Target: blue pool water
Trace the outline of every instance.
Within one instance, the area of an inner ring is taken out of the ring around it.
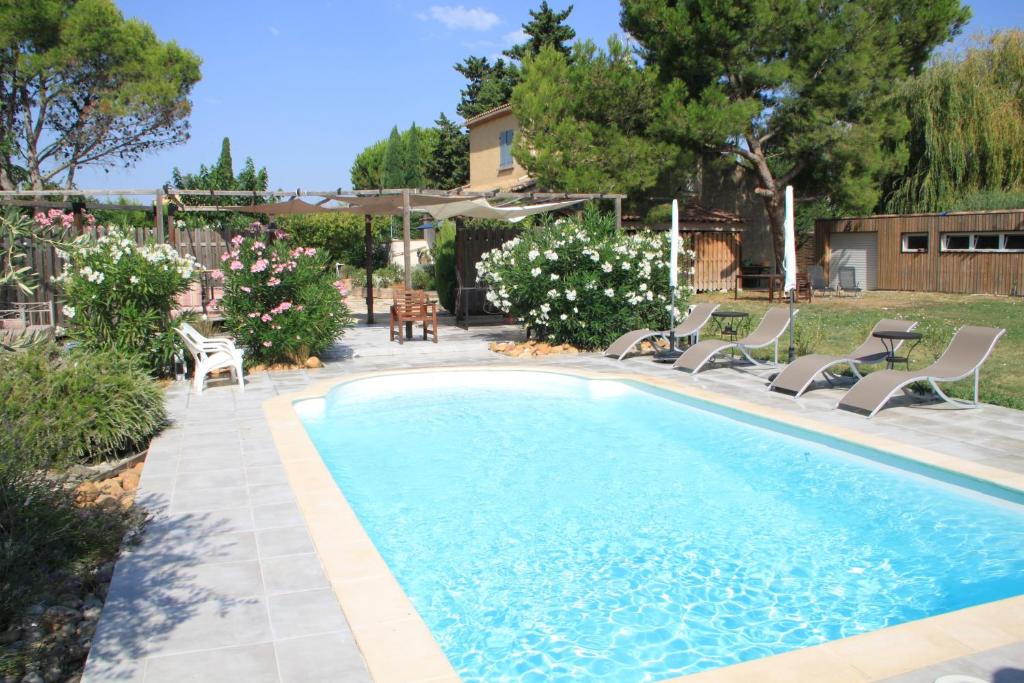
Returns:
[[[590,381],[553,373],[488,371],[411,374],[373,378],[339,386],[325,398],[296,403],[307,430],[352,508],[459,674],[467,681],[653,681],[757,658],[1024,593],[1024,507],[1019,500],[1003,500],[907,472],[815,442],[743,422],[646,389],[613,381]]]

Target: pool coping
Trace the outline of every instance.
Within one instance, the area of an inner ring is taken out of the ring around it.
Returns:
[[[977,463],[754,404],[700,388],[626,372],[601,373],[574,368],[530,367],[504,363],[485,367],[468,365],[362,372],[318,382],[305,389],[263,401],[263,409],[290,484],[335,595],[341,605],[373,680],[379,683],[447,683],[461,680],[372,542],[324,464],[293,406],[296,401],[323,397],[336,386],[375,377],[442,372],[542,372],[591,379],[642,384],[801,429],[805,429],[1004,488],[1024,492],[1024,475]],[[1024,596],[1017,596],[743,663],[667,679],[662,682],[721,683],[736,681],[868,681],[877,680],[1024,640]]]

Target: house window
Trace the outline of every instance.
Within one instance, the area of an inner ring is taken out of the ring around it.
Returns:
[[[902,251],[905,253],[926,253],[928,250],[928,233],[904,233],[902,236]]]
[[[942,251],[958,251],[971,252],[975,251],[988,252],[1019,252],[1024,251],[1024,233],[1012,233],[985,232],[981,233],[947,234],[942,235]],[[906,251],[906,241],[904,241],[904,251]]]
[[[513,158],[511,149],[513,140],[514,130],[507,130],[500,133],[499,138],[499,147],[500,153],[499,170],[511,169],[513,165]]]

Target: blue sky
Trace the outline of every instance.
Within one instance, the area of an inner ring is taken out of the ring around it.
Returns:
[[[386,136],[393,125],[431,125],[441,111],[458,121],[454,111],[464,80],[451,67],[469,55],[494,56],[519,39],[520,26],[539,3],[506,1],[380,0],[370,3],[339,0],[220,0],[160,2],[149,0],[116,0],[125,15],[149,22],[162,40],[172,39],[203,57],[202,78],[193,91],[192,136],[187,143],[148,156],[131,169],[82,170],[76,178],[79,188],[156,187],[169,180],[174,165],[188,172],[216,159],[223,136],[230,136],[236,171],[247,155],[269,170],[272,188],[321,190],[350,187],[349,170],[356,154],[371,143]],[[619,3],[615,0],[577,0],[569,21],[580,38],[592,38],[601,43],[618,29]],[[1024,25],[1024,3],[1020,0],[980,0],[970,3],[975,14],[966,34]],[[553,0],[550,4],[560,9],[569,3]]]

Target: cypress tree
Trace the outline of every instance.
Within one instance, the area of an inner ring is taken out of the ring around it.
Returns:
[[[382,188],[399,188],[404,186],[405,176],[405,147],[397,126],[393,126],[385,147],[381,170],[381,182]]]

